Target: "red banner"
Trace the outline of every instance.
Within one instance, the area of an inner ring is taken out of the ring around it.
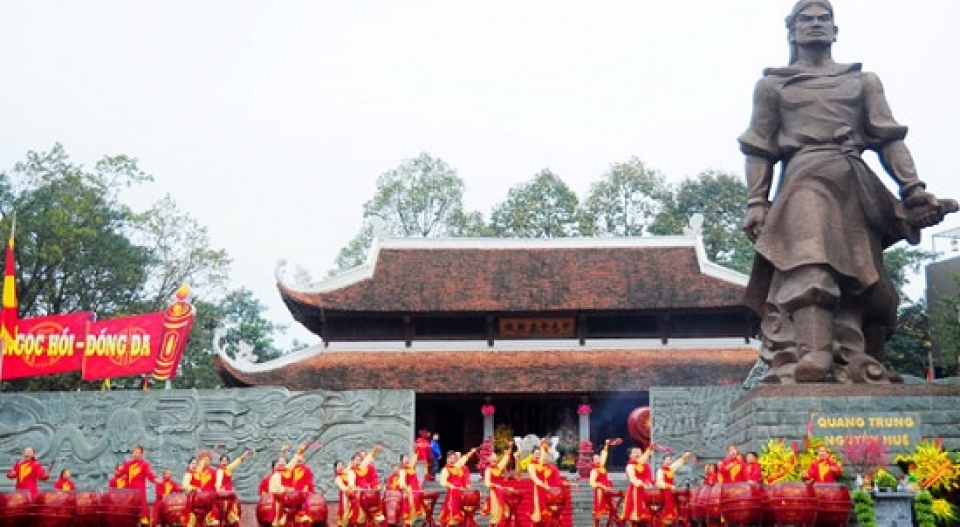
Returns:
[[[162,312],[101,321],[90,324],[85,344],[82,379],[87,380],[101,380],[110,378],[152,373],[156,365],[164,327],[164,316]]]
[[[82,365],[88,323],[94,319],[94,313],[82,312],[63,315],[21,319],[19,323],[16,345],[4,350],[2,376],[2,380],[7,380],[42,375],[56,374],[80,370]]]

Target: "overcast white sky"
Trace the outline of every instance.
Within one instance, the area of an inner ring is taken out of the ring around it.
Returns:
[[[784,64],[787,53],[784,19],[793,0],[453,1],[270,1],[33,0],[4,2],[0,9],[0,168],[8,169],[29,150],[45,150],[60,141],[74,160],[89,165],[104,155],[128,154],[157,181],[131,200],[145,205],[163,193],[171,193],[180,207],[209,228],[213,243],[233,256],[233,285],[250,287],[279,322],[292,323],[275,290],[273,268],[282,257],[324,276],[339,250],[362,226],[361,204],[373,196],[377,176],[423,150],[452,164],[467,184],[467,207],[485,213],[505,198],[508,189],[547,167],[559,174],[582,198],[611,163],[637,156],[675,182],[712,167],[742,174],[742,158],[734,141],[747,125],[753,86],[763,67]],[[954,32],[960,19],[960,1],[834,0],[840,33],[833,57],[880,73],[897,119],[911,127],[908,144],[931,191],[960,198],[955,156],[960,118],[960,44]],[[960,224],[952,218],[934,233]]]

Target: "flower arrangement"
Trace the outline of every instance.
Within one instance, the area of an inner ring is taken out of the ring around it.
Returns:
[[[927,439],[919,442],[911,454],[902,454],[895,457],[893,461],[902,467],[908,467],[908,477],[914,480],[919,490],[915,498],[917,520],[919,525],[922,516],[926,520],[929,513],[937,524],[946,525],[957,523],[960,519],[956,507],[950,503],[950,495],[960,489],[960,459],[956,459],[948,452],[944,451],[942,440],[936,439]]]
[[[874,475],[873,480],[877,487],[888,489],[892,489],[897,487],[897,479],[889,471],[880,468]]]
[[[510,426],[504,423],[500,423],[494,428],[493,442],[495,451],[499,454],[505,451],[513,445],[514,441],[514,431]]]
[[[800,481],[800,473],[798,469],[797,448],[796,442],[792,447],[787,446],[782,440],[772,439],[761,450],[758,459],[765,482],[771,484],[782,482]]]
[[[848,464],[860,475],[870,479],[882,467],[887,465],[887,454],[885,445],[880,438],[873,436],[849,436],[845,438],[842,453]]]

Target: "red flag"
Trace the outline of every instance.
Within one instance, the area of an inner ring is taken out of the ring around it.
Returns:
[[[156,366],[163,329],[163,313],[153,313],[143,315],[99,321],[90,324],[85,343],[82,380],[95,380],[144,374],[152,372]]]
[[[14,225],[11,229],[10,237],[6,248],[2,295],[2,311],[0,311],[0,345],[3,349],[3,355],[9,355],[14,353],[16,345],[18,318],[18,301],[16,289],[14,251]]]
[[[16,347],[4,357],[2,380],[9,380],[26,377],[64,373],[81,369],[87,332],[87,324],[95,318],[92,312],[75,313],[23,319],[19,321]]]

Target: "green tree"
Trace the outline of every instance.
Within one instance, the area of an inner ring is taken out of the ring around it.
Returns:
[[[92,171],[71,163],[62,146],[57,143],[50,152],[28,152],[26,161],[17,163],[10,174],[0,174],[0,201],[6,229],[16,211],[18,228],[16,235],[20,316],[25,317],[81,311],[95,311],[102,319],[128,313],[140,301],[153,257],[148,248],[134,243],[129,235],[137,226],[138,216],[118,199],[121,190],[149,179],[138,167],[135,160],[124,156],[107,157],[97,163]]]
[[[220,301],[195,300],[196,319],[176,377],[172,384],[178,388],[216,388],[222,385],[213,366],[213,360],[218,346],[234,359],[243,346],[249,346],[257,362],[263,362],[277,358],[284,353],[275,344],[275,336],[286,328],[265,318],[266,308],[248,289],[242,288],[230,292]]]
[[[579,236],[590,229],[586,217],[579,208],[579,201],[576,195],[558,176],[548,169],[544,169],[537,174],[532,181],[520,184],[510,189],[506,201],[496,206],[491,215],[491,226],[495,236],[506,237],[553,238]]]
[[[885,365],[900,373],[924,377],[928,360],[928,353],[932,348],[932,341],[930,321],[925,307],[920,303],[911,303],[901,308],[898,318],[897,328],[885,346]]]
[[[399,166],[382,174],[378,179],[376,193],[372,199],[364,204],[363,209],[365,218],[378,217],[384,222],[386,228],[403,237],[430,237],[446,235],[452,218],[463,209],[464,183],[453,168],[445,162],[426,153],[422,153],[417,157],[403,161]]]
[[[173,293],[180,284],[188,283],[195,288],[216,288],[226,281],[229,259],[224,250],[214,249],[204,228],[178,209],[168,196],[146,211],[138,213],[121,200],[122,191],[151,180],[150,176],[139,169],[136,159],[122,155],[103,158],[89,169],[71,161],[62,145],[56,143],[49,152],[30,152],[8,172],[0,173],[0,229],[8,233],[14,213],[17,219],[16,247],[19,314],[22,318],[92,310],[101,319],[111,318],[159,310],[173,301]],[[100,385],[80,382],[78,373],[13,381],[7,388],[46,390],[88,388]],[[134,386],[140,382],[137,378],[116,381],[117,386]]]
[[[747,187],[739,177],[723,172],[708,170],[691,179],[681,182],[664,204],[664,208],[657,216],[649,230],[652,234],[667,235],[679,235],[695,213],[703,216],[702,237],[707,256],[711,261],[745,273],[750,271],[754,252],[751,244],[741,229],[747,197]]]
[[[591,219],[596,228],[596,233],[602,235],[627,236],[640,236],[645,234],[658,214],[663,208],[670,195],[663,176],[658,172],[645,166],[641,160],[635,157],[628,161],[613,164],[600,181],[593,183],[584,205],[585,212]]]
[[[937,362],[942,368],[944,375],[951,375],[956,371],[960,376],[960,334],[960,292],[952,294],[939,295],[939,306],[928,306],[931,331],[937,350]],[[952,276],[957,291],[960,291],[960,276]]]
[[[932,253],[910,247],[904,244],[897,244],[883,252],[883,263],[889,274],[896,290],[901,299],[901,304],[912,301],[905,293],[904,288],[908,282],[910,273],[918,273],[925,264],[933,260],[935,255]]]

